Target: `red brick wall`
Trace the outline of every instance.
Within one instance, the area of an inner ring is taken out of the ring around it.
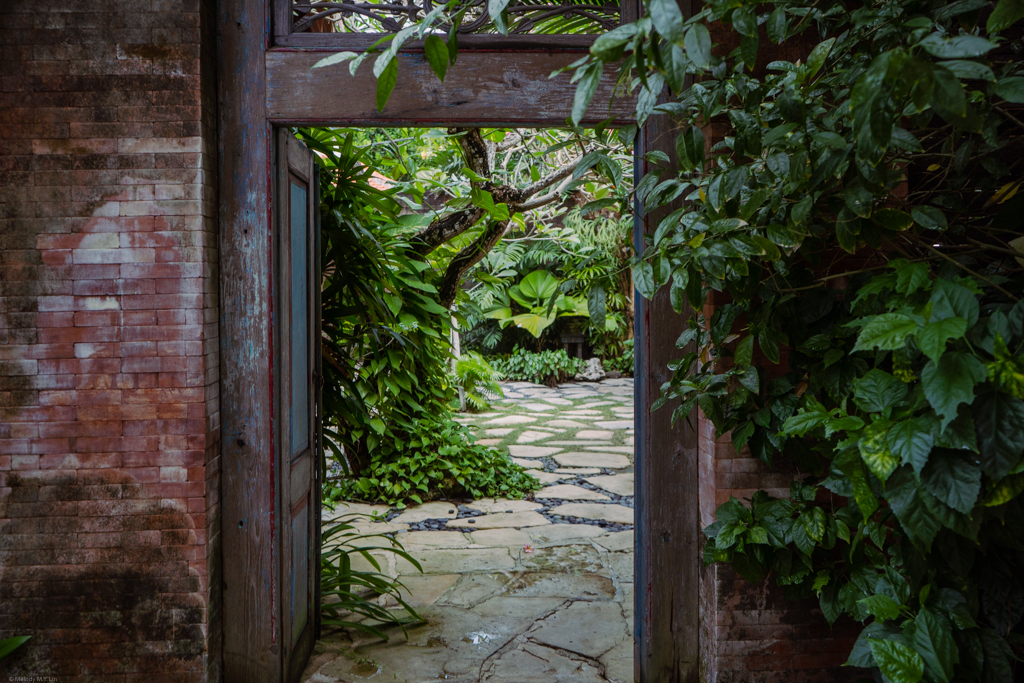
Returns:
[[[820,612],[817,600],[788,601],[770,578],[758,585],[753,585],[737,576],[730,566],[716,564],[702,569],[700,591],[701,613],[702,681],[720,683],[839,683],[862,677],[862,669],[841,668],[848,656],[861,626],[844,620],[830,627]],[[748,447],[737,452],[729,434],[717,435],[713,424],[698,410],[698,475],[700,522],[702,528],[714,522],[715,509],[733,496],[743,501],[760,489],[777,498],[789,497],[789,484],[799,475],[783,463],[769,467],[750,455]],[[710,320],[720,300],[712,297],[704,308],[706,319]]]
[[[0,637],[29,634],[33,640],[2,663],[3,674],[105,681],[198,681],[219,678],[219,459],[215,95],[212,0],[6,0],[0,4],[0,363]]]

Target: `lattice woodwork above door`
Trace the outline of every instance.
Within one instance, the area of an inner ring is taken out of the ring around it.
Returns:
[[[637,18],[640,0],[511,0],[506,9],[507,35],[501,35],[487,11],[487,0],[464,0],[457,10],[460,16],[458,27],[460,51],[478,49],[585,48],[600,34]],[[423,20],[437,5],[436,0],[273,0],[275,7],[275,42],[277,46],[300,47],[332,47],[342,50],[364,50],[383,36],[399,32],[404,27]],[[447,33],[452,25],[442,23],[437,26],[438,33]]]

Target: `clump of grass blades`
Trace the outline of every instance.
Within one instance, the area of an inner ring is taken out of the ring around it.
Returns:
[[[357,630],[386,640],[390,639],[383,628],[399,625],[404,635],[408,625],[424,621],[422,617],[402,598],[401,591],[405,586],[400,581],[381,572],[379,561],[372,553],[382,551],[390,552],[408,561],[421,573],[423,567],[409,554],[399,542],[381,533],[363,533],[354,525],[360,518],[371,519],[370,515],[351,513],[325,524],[322,531],[321,574],[321,617],[323,625]],[[392,597],[407,614],[397,614],[381,604],[380,597]],[[362,556],[376,571],[353,570],[352,560],[354,556]]]

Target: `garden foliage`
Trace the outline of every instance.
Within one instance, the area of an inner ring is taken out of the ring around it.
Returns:
[[[401,543],[383,534],[361,532],[358,525],[370,521],[370,516],[357,513],[348,513],[324,524],[321,536],[321,621],[324,626],[358,630],[387,641],[389,637],[384,629],[398,625],[406,636],[406,625],[423,620],[420,616],[402,597],[403,583],[381,572],[379,552],[392,553],[413,565],[417,570],[422,571],[419,562],[405,551]],[[399,615],[378,602],[380,595],[392,599],[406,612],[405,616]],[[363,558],[374,571],[354,569],[352,565],[353,558]]]
[[[572,379],[574,375],[583,371],[587,365],[584,359],[569,357],[564,350],[547,350],[539,352],[532,352],[516,347],[510,356],[491,359],[491,364],[504,379],[512,381],[523,381],[552,386]]]
[[[706,560],[726,562],[753,582],[768,576],[795,597],[816,595],[829,622],[845,616],[867,623],[848,660],[896,683],[1012,680],[1024,633],[1024,357],[1024,255],[1020,250],[1024,213],[1024,74],[1021,0],[750,1],[710,0],[697,15],[684,19],[675,0],[648,0],[646,17],[597,38],[589,58],[578,63],[576,120],[580,120],[606,63],[620,70],[620,85],[638,92],[638,118],[664,114],[678,120],[677,162],[657,152],[650,159],[662,167],[637,184],[636,199],[645,212],[667,206],[667,216],[653,226],[634,280],[647,298],[665,286],[676,310],[692,316],[661,403],[675,399],[677,420],[699,407],[732,442],[767,463],[782,459],[806,475],[783,501],[758,492],[748,504],[733,500],[720,507],[707,533]],[[795,58],[764,63],[767,42],[784,45]],[[724,140],[708,141],[706,123],[728,123]],[[714,48],[712,34],[732,41],[733,50]],[[710,293],[716,306],[710,320],[700,313]]]
[[[399,206],[391,193],[374,188],[369,181],[374,169],[363,162],[365,151],[354,144],[354,134],[317,129],[301,130],[304,142],[321,155],[321,221],[324,279],[322,298],[325,447],[342,472],[324,492],[327,499],[357,498],[399,504],[445,495],[496,496],[516,497],[536,488],[537,482],[498,451],[474,444],[471,433],[452,419],[452,405],[457,403],[457,383],[451,372],[451,313],[434,300],[433,270],[411,250],[398,218]]]

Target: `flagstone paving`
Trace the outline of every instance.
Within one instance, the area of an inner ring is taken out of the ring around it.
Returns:
[[[403,598],[427,621],[408,628],[408,637],[395,627],[388,642],[355,632],[325,632],[302,679],[304,683],[354,683],[364,681],[479,683],[627,683],[633,679],[633,379],[628,378],[589,383],[571,383],[552,388],[521,382],[503,383],[504,394],[486,413],[458,415],[457,419],[477,435],[477,443],[495,446],[525,468],[545,486],[526,500],[495,499],[435,501],[401,510],[355,503],[323,517],[356,511],[377,515],[378,521],[360,521],[359,530],[391,534],[423,567],[422,575],[409,562],[382,551],[372,552],[383,572],[404,582]],[[364,558],[355,558],[352,565],[364,570],[372,567]],[[381,604],[398,610],[394,600]]]

